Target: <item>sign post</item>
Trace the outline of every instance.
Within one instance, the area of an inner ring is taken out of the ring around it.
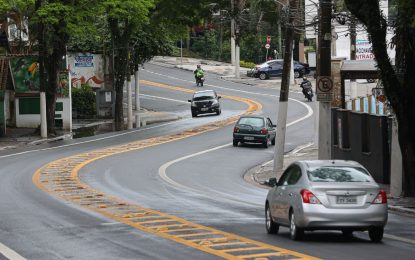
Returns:
[[[266,52],[266,56],[265,63],[268,59],[268,53],[270,46],[270,45],[268,42],[267,44],[265,44]]]

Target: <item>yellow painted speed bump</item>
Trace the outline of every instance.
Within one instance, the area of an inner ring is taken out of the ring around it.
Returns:
[[[232,124],[240,117],[236,115],[229,118],[174,134],[142,140],[67,157],[49,163],[37,170],[33,177],[33,182],[44,191],[103,215],[107,217],[145,232],[151,233],[190,247],[227,259],[253,259],[261,257],[269,257],[274,258],[280,256],[288,257],[292,259],[315,259],[315,258],[296,252],[288,250],[233,234],[190,222],[181,218],[122,201],[112,196],[95,190],[81,181],[78,175],[81,168],[99,159],[127,152],[167,143],[194,136]],[[226,98],[246,103],[248,107],[244,114],[250,114],[262,109],[262,105],[250,99],[222,95]],[[142,82],[148,85],[177,90],[177,91],[194,92],[190,90],[147,81]]]

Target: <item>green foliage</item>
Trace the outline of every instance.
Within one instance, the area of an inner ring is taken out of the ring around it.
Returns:
[[[85,116],[94,116],[96,113],[96,98],[95,93],[92,89],[88,84],[82,84],[80,88],[72,88],[72,103],[73,109],[77,111],[78,115]]]
[[[252,62],[241,60],[240,62],[240,66],[246,68],[254,68],[256,64]]]
[[[191,47],[191,51],[197,53],[202,56],[201,57],[209,59],[218,59],[220,50],[219,51],[219,46],[217,38],[218,38],[217,32],[213,30],[205,32],[204,36],[200,37],[194,38],[193,44]]]

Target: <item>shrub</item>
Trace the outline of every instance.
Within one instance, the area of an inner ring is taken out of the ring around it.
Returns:
[[[88,84],[82,84],[80,88],[72,88],[72,101],[73,109],[77,111],[77,114],[83,117],[91,116],[95,116],[96,114],[96,97],[95,93],[92,89]]]
[[[252,62],[246,61],[241,60],[240,62],[240,66],[246,68],[254,68],[256,64]]]

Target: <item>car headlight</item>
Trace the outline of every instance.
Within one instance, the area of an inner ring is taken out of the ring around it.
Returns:
[[[212,107],[214,107],[219,106],[219,102],[216,100],[215,99],[212,103]]]
[[[191,106],[193,107],[197,107],[196,102],[191,102]]]

